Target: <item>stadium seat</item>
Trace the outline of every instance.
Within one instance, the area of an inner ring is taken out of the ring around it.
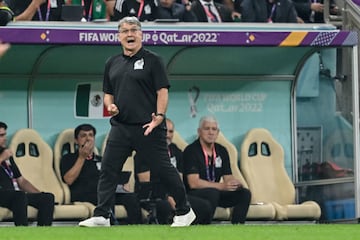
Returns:
[[[65,202],[64,191],[56,174],[53,167],[53,152],[49,145],[48,145],[34,129],[19,129],[13,136],[9,147],[14,153],[14,159],[20,170],[23,176],[27,179],[36,187],[41,191],[54,193],[55,201],[54,220],[78,220],[87,218],[91,215],[88,207],[84,205],[66,204]]]
[[[58,178],[61,183],[65,193],[65,203],[70,203],[71,199],[70,191],[69,187],[62,179],[60,169],[60,163],[62,156],[68,153],[74,153],[77,149],[75,141],[74,131],[73,127],[62,131],[58,136],[55,142],[54,147],[54,167]],[[123,205],[115,205],[115,216],[118,218],[123,218],[127,217],[126,211]],[[96,206],[89,202],[74,202],[74,204],[79,205],[84,205],[88,207],[90,211],[90,216],[92,216]],[[95,154],[99,155],[99,151],[95,146],[94,151]]]
[[[238,152],[234,144],[233,144],[225,137],[221,131],[220,131],[218,136],[216,142],[224,146],[227,150],[229,155],[230,161],[230,165],[233,176],[238,179],[242,183],[245,188],[249,188],[247,183],[241,173],[238,164]],[[249,208],[247,216],[247,220],[271,220],[275,218],[275,208],[270,204],[256,204],[252,203]],[[215,219],[226,220],[230,220],[231,210],[230,208],[224,209],[226,208],[217,207],[214,217]]]
[[[284,152],[282,146],[275,140],[267,129],[261,128],[254,128],[247,133],[241,145],[241,155],[240,168],[252,194],[252,198],[251,202],[255,204],[272,204],[276,210],[275,220],[318,220],[321,214],[321,210],[318,204],[313,201],[307,201],[299,204],[295,203],[295,187],[287,173],[284,164]]]

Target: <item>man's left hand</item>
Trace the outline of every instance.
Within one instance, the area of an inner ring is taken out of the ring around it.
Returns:
[[[147,136],[151,133],[153,129],[159,125],[164,119],[164,116],[158,115],[157,115],[154,113],[152,113],[152,120],[151,122],[144,125],[143,124],[143,128],[147,128],[146,129],[144,133],[145,136]]]

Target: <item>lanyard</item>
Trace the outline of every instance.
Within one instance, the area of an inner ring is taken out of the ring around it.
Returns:
[[[1,166],[5,171],[10,178],[13,179],[14,175],[12,170],[11,169],[9,165],[6,161],[3,161],[1,165]]]
[[[1,162],[1,166],[5,171],[9,177],[11,179],[15,190],[18,191],[21,189],[19,188],[17,180],[14,178],[14,174],[7,161],[8,161],[8,160]]]
[[[48,0],[47,9],[45,17],[45,21],[49,21],[49,18],[51,6],[50,0]],[[37,9],[38,16],[40,21],[43,21],[43,17],[41,12],[40,7],[38,8]]]
[[[270,15],[268,19],[268,22],[270,23],[274,22],[272,20],[272,18],[276,9],[276,3],[273,3]]]
[[[212,156],[212,173],[210,177],[209,162],[209,157],[206,151],[202,145],[202,149],[205,159],[206,170],[207,180],[213,182],[215,181],[215,165],[216,153],[214,145],[212,148],[213,155]]]
[[[138,18],[139,20],[142,13],[144,5],[144,0],[141,0],[140,3],[140,4],[137,16]]]
[[[93,5],[93,1],[91,1],[89,8],[88,17],[87,21],[89,21],[87,22],[91,21],[92,11]],[[82,0],[81,3],[84,10],[83,13],[84,18],[86,15],[86,9],[84,0]]]

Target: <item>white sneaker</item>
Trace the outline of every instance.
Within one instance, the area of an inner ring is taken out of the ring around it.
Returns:
[[[101,216],[96,216],[98,217],[92,217],[83,221],[81,221],[78,225],[82,227],[110,227],[110,220],[109,218],[107,219]]]
[[[173,224],[172,222],[171,227],[183,227],[188,226],[195,220],[196,216],[192,209],[190,207],[190,211],[187,214],[178,216],[175,216],[173,219]]]

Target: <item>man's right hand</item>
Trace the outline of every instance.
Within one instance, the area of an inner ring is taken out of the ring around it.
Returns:
[[[107,108],[108,111],[111,116],[115,116],[115,115],[119,114],[119,110],[117,106],[114,104],[110,104]]]

